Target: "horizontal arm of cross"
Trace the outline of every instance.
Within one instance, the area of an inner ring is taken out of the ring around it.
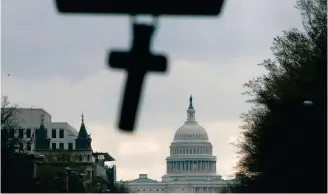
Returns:
[[[143,71],[148,72],[148,71],[153,72],[165,72],[167,69],[167,60],[165,56],[160,55],[156,55],[149,53],[138,53],[126,52],[114,51],[110,53],[109,59],[109,63],[112,68],[117,68],[129,70]]]

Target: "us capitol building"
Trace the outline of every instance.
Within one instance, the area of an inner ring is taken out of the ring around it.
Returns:
[[[173,141],[170,146],[170,155],[166,159],[166,174],[162,176],[162,180],[161,182],[147,178],[147,174],[140,174],[138,179],[130,181],[126,181],[125,184],[129,189],[130,192],[135,193],[215,193],[219,193],[225,191],[229,185],[233,184],[233,180],[223,180],[220,175],[217,174],[216,167],[216,156],[212,156],[212,149],[213,147],[204,128],[199,125],[195,117],[195,110],[192,103],[192,95],[189,100],[189,107],[187,111],[187,119],[184,124],[175,133]]]

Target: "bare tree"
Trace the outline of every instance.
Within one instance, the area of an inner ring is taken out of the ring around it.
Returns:
[[[26,151],[27,147],[30,147],[34,140],[34,135],[33,133],[31,139],[26,139],[20,136],[19,134],[21,129],[19,123],[16,118],[16,115],[18,111],[18,105],[11,104],[7,96],[2,96],[1,103],[1,145],[8,149],[17,151],[22,152]],[[25,149],[20,148],[18,144],[22,143],[26,145]]]

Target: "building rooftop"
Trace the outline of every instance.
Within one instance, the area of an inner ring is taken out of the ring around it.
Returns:
[[[115,159],[107,153],[105,152],[95,152],[94,151],[93,156],[97,158],[99,155],[103,155],[104,157],[104,161],[115,161]]]
[[[143,183],[158,183],[156,182],[158,181],[147,178],[139,178],[134,180],[133,180],[130,182]]]

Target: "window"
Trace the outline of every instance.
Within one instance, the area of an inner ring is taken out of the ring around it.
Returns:
[[[19,129],[19,138],[23,138],[24,136],[24,129]]]
[[[52,129],[52,138],[56,138],[56,129]]]
[[[26,129],[26,136],[27,138],[31,138],[31,129]]]
[[[57,148],[56,147],[56,143],[52,143],[52,150],[56,150]]]
[[[28,143],[26,146],[26,150],[29,151],[31,151],[31,145]]]
[[[64,143],[59,143],[59,149],[64,149]]]
[[[64,129],[60,129],[59,134],[59,138],[64,138]]]
[[[19,143],[19,150],[22,151],[23,151],[24,147],[24,144],[23,143]]]
[[[15,134],[15,130],[13,129],[9,129],[9,138],[14,138]]]
[[[68,150],[73,150],[73,143],[68,143]]]
[[[87,161],[90,161],[90,155],[87,155]]]

